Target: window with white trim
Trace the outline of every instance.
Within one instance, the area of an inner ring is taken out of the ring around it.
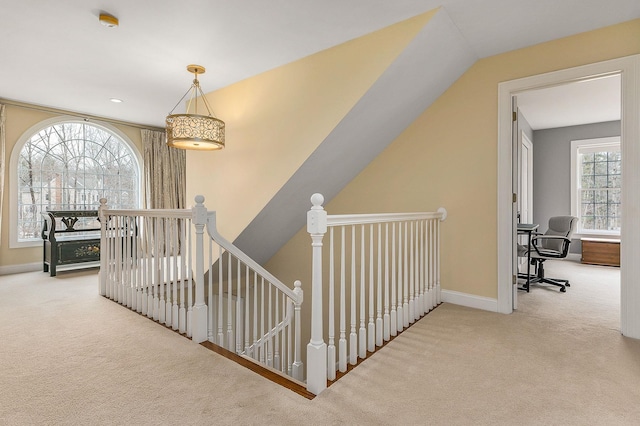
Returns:
[[[620,137],[603,138],[571,141],[572,155],[572,214],[579,218],[577,233],[588,235],[620,235],[621,191],[622,173],[621,160]]]
[[[106,198],[110,208],[140,208],[140,166],[134,150],[120,135],[106,127],[97,124],[78,121],[62,121],[44,127],[27,137],[20,150],[15,166],[17,197],[12,205],[16,210],[16,228],[15,241],[19,244],[41,242],[42,213],[48,210],[94,210],[98,208],[100,198]]]

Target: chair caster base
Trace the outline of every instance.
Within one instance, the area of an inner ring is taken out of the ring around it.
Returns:
[[[560,292],[564,292],[562,293],[566,292],[566,288],[565,287],[561,287],[560,290]]]

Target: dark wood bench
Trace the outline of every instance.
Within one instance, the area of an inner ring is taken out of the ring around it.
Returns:
[[[51,277],[56,276],[58,266],[74,265],[80,267],[91,267],[99,265],[100,255],[100,229],[97,210],[56,210],[43,213],[44,223],[42,232],[43,244],[43,272],[49,272]]]

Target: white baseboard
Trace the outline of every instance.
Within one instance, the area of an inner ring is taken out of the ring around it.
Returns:
[[[441,290],[441,300],[444,302],[473,308],[483,310],[494,312],[498,312],[498,306],[497,299],[494,299],[480,296],[449,290]]]
[[[19,273],[32,272],[42,270],[42,262],[37,262],[33,263],[15,265],[0,266],[0,275],[7,275]]]

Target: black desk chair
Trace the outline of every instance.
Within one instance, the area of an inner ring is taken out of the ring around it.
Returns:
[[[576,226],[578,218],[571,216],[557,216],[549,218],[549,228],[544,234],[536,233],[531,237],[531,247],[530,252],[531,264],[535,266],[535,274],[530,277],[530,283],[544,283],[554,285],[560,287],[560,292],[566,292],[566,287],[570,286],[569,280],[563,279],[545,277],[544,270],[544,261],[551,259],[564,259],[568,254],[572,236]],[[527,257],[529,251],[526,246],[518,245],[518,257]]]

